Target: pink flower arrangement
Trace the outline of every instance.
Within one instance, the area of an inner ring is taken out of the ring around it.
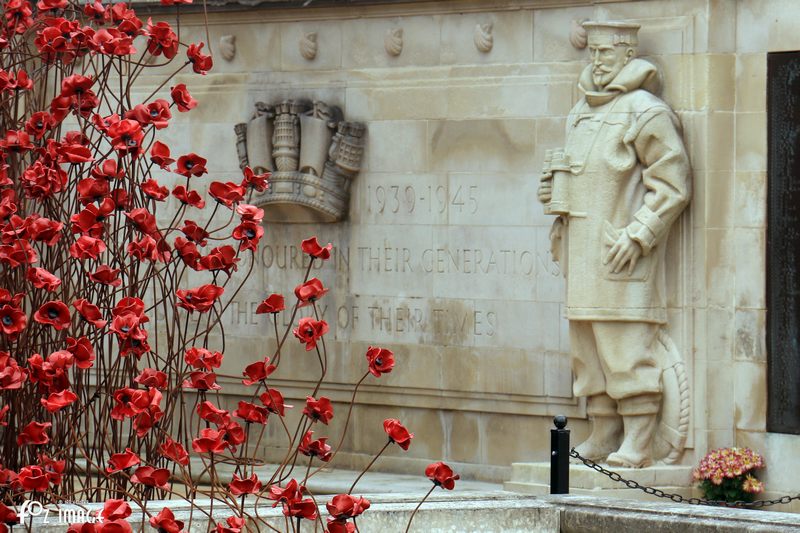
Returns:
[[[761,455],[748,448],[733,447],[714,450],[710,452],[701,460],[699,465],[693,472],[694,481],[700,481],[700,487],[707,499],[727,501],[727,502],[752,501],[753,495],[764,491],[764,484],[756,478],[753,471],[758,469],[765,468],[765,462]]]

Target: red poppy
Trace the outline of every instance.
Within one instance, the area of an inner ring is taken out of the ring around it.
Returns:
[[[430,464],[426,467],[425,474],[434,484],[448,490],[453,490],[456,480],[460,479],[459,475],[454,475],[453,470],[442,461]]]
[[[214,533],[242,533],[245,529],[245,521],[242,517],[231,516],[226,519],[226,526],[218,522]],[[183,3],[191,3],[191,0],[161,0],[163,5],[171,5],[166,2]]]
[[[35,146],[31,143],[29,134],[24,131],[10,130],[5,131],[5,137],[0,141],[0,145],[5,151],[19,153],[32,150]]]
[[[285,416],[285,409],[294,407],[291,405],[284,404],[284,398],[281,392],[277,389],[269,388],[267,392],[260,394],[260,400],[270,412],[277,414],[280,416]]]
[[[159,141],[155,141],[152,146],[150,153],[150,157],[151,161],[158,165],[163,169],[169,171],[169,166],[176,161],[170,157],[170,150],[167,145]]]
[[[125,452],[112,454],[109,460],[109,465],[106,469],[106,473],[113,473],[130,468],[141,463],[141,459],[129,448],[126,448]]]
[[[48,131],[54,127],[56,122],[54,118],[50,113],[44,111],[40,111],[32,114],[25,124],[25,129],[28,134],[35,137],[39,141]]]
[[[81,235],[70,247],[70,255],[77,259],[83,260],[91,258],[92,259],[97,259],[97,257],[107,249],[105,244],[101,239],[89,236],[90,235]]]
[[[404,450],[408,450],[411,440],[415,436],[402,425],[398,419],[390,419],[385,419],[383,424],[384,430],[387,434],[390,440],[391,441],[397,444]]]
[[[326,504],[327,509],[333,519],[347,519],[357,517],[370,507],[370,501],[363,497],[357,498],[349,494],[338,494],[332,498],[332,500]]]
[[[262,488],[262,484],[258,479],[257,475],[254,473],[248,478],[241,478],[235,474],[233,475],[233,479],[229,485],[229,490],[232,495],[237,496],[244,494],[254,494],[259,492]]]
[[[181,83],[171,88],[170,94],[175,104],[180,112],[187,112],[196,107],[198,103],[190,94],[187,89],[185,84]]]
[[[195,311],[202,312],[208,311],[219,297],[223,294],[224,288],[213,284],[206,284],[194,289],[179,289],[175,292],[180,300],[177,305],[191,312]]]
[[[279,294],[272,294],[259,304],[256,310],[256,314],[277,313],[285,309],[284,297]]]
[[[165,186],[160,186],[156,180],[152,179],[149,179],[140,184],[141,190],[148,196],[157,201],[162,201],[169,196],[169,189]]]
[[[185,204],[201,209],[205,206],[205,201],[196,190],[188,190],[184,185],[178,185],[173,190],[171,194]]]
[[[0,426],[7,427],[8,423],[7,416],[10,411],[10,407],[9,405],[5,405],[1,410],[0,408]],[[2,482],[0,479],[0,484],[2,484]]]
[[[89,162],[93,161],[92,152],[88,147],[78,143],[68,144],[64,143],[59,146],[57,150],[59,156],[59,162],[77,164]]]
[[[135,382],[147,387],[152,387],[158,389],[162,389],[166,388],[167,382],[167,376],[165,372],[150,368],[145,368],[134,380]]]
[[[70,326],[71,316],[68,307],[58,299],[53,301],[49,301],[42,305],[36,312],[33,317],[35,321],[41,324],[48,324],[52,326],[57,330],[61,330]]]
[[[197,44],[193,43],[189,45],[187,52],[187,56],[193,67],[194,72],[205,75],[212,67],[213,63],[211,56],[202,54],[201,51],[205,43],[201,43]]]
[[[63,223],[36,215],[31,215],[26,220],[26,224],[27,234],[30,239],[34,241],[42,242],[50,246],[54,245],[61,237],[61,231],[64,225]]]
[[[380,377],[382,373],[388,373],[392,371],[395,363],[394,356],[392,351],[384,348],[369,346],[366,355],[369,367],[369,372],[376,377]]]
[[[159,450],[162,455],[179,464],[184,466],[188,465],[189,461],[188,453],[181,444],[170,437],[166,437],[166,440],[160,445]]]
[[[306,406],[303,411],[303,414],[316,421],[317,420],[326,425],[333,417],[333,407],[331,401],[326,397],[320,397],[319,401],[310,396],[309,395],[307,398]]]
[[[20,389],[27,378],[26,370],[19,366],[15,359],[11,358],[7,352],[0,352],[0,377],[0,390],[15,390]]]
[[[251,423],[266,424],[268,417],[268,410],[263,407],[258,406],[252,403],[243,401],[239,401],[237,410],[232,414],[235,416]]]
[[[326,443],[328,437],[325,437],[312,441],[313,430],[307,431],[298,447],[298,451],[304,455],[311,457],[317,457],[324,462],[329,462],[332,456],[331,446]]]
[[[327,523],[327,527],[324,533],[356,533],[355,523],[343,520],[328,518]]]
[[[102,237],[105,231],[104,221],[109,215],[113,213],[116,207],[114,201],[110,198],[106,198],[99,204],[90,204],[78,213],[71,216],[70,221],[72,225],[71,229],[73,233],[78,233],[97,238]]]
[[[125,175],[124,169],[113,159],[103,161],[100,165],[94,167],[91,172],[92,177],[96,179],[109,181],[122,179]]]
[[[77,395],[73,392],[69,390],[65,390],[60,392],[50,394],[47,399],[40,399],[40,403],[44,406],[46,410],[52,413],[56,412],[69,405],[77,400]]]
[[[12,340],[16,338],[21,331],[25,329],[27,322],[27,316],[19,307],[6,304],[0,307],[0,330]]]
[[[125,113],[123,117],[133,119],[143,125],[152,125],[157,129],[162,129],[168,127],[168,122],[171,117],[171,113],[169,109],[169,103],[163,99],[157,99],[147,104],[140,104]]]
[[[283,510],[284,515],[292,517],[300,517],[309,520],[316,520],[317,516],[317,504],[313,499],[309,498],[306,499],[290,501],[284,503]]]
[[[154,215],[145,208],[138,208],[124,213],[135,229],[146,235],[148,235],[157,239],[162,238],[157,227],[157,223]]]
[[[275,371],[276,367],[273,365],[269,364],[270,360],[267,356],[264,360],[258,361],[250,364],[245,367],[243,374],[247,379],[242,380],[243,385],[250,386],[264,380]]]
[[[263,220],[264,213],[263,209],[257,207],[249,204],[239,204],[236,209],[237,214],[239,214],[243,222],[246,221],[250,221],[259,223]]]
[[[108,127],[107,135],[111,138],[112,147],[121,155],[130,154],[136,157],[141,147],[141,143],[144,137],[144,133],[140,125],[137,121],[130,119],[123,119],[118,122]]]
[[[195,452],[200,453],[220,453],[225,451],[228,445],[224,438],[225,434],[225,430],[216,430],[208,428],[200,431],[200,436],[192,441],[192,447]]]
[[[182,386],[185,388],[193,388],[199,390],[218,390],[222,388],[216,383],[216,374],[210,372],[208,373],[199,371],[190,373],[188,380],[184,380]]]
[[[102,319],[102,315],[98,307],[88,301],[88,300],[82,298],[75,300],[72,304],[77,311],[82,319],[88,322],[97,328],[103,328],[107,323],[107,321]]]
[[[313,236],[308,239],[302,241],[301,246],[302,251],[312,257],[324,260],[329,259],[333,244],[329,243],[324,247],[321,246],[318,241],[316,236]]]
[[[175,515],[169,508],[165,507],[156,515],[151,517],[149,521],[150,525],[160,533],[179,533],[184,529],[184,522],[175,520]]]
[[[132,512],[130,505],[124,500],[120,499],[110,499],[105,501],[102,511],[99,512],[104,521],[122,520],[130,516]]]
[[[39,445],[48,443],[50,440],[46,432],[53,425],[50,423],[42,423],[34,421],[28,424],[18,435],[16,440],[18,446],[31,445],[29,444]]]
[[[215,271],[222,270],[229,274],[231,270],[237,270],[236,263],[240,260],[237,256],[236,250],[230,245],[225,245],[215,248],[207,255],[200,258],[197,265],[197,270],[204,270]]]
[[[295,288],[294,292],[300,303],[298,307],[304,307],[311,304],[316,301],[329,291],[324,287],[321,281],[317,278],[312,278]]]
[[[121,269],[112,269],[107,265],[101,265],[95,272],[87,274],[89,278],[96,283],[108,285],[115,287],[121,286],[122,280],[118,277]]]
[[[157,240],[147,235],[143,235],[139,240],[134,240],[129,243],[126,249],[127,253],[132,256],[141,261],[154,261],[169,262],[171,255],[171,249],[164,239]]]
[[[230,413],[226,410],[218,408],[211,402],[206,400],[198,405],[196,411],[199,417],[204,420],[219,426],[224,426],[230,422]]]
[[[301,499],[305,490],[304,486],[299,484],[295,479],[291,479],[283,489],[278,484],[270,486],[267,494],[267,498],[274,501],[273,507],[279,504]]]
[[[209,194],[213,197],[220,203],[232,209],[233,204],[243,201],[246,192],[243,186],[230,182],[225,182],[213,181],[209,188]]]
[[[66,351],[71,353],[77,367],[83,369],[91,368],[93,365],[95,360],[95,356],[93,348],[89,340],[85,337],[80,337],[77,339],[70,337],[66,337],[67,344]]]
[[[49,477],[46,471],[39,466],[31,465],[20,469],[17,481],[22,488],[26,491],[46,492],[49,489],[50,481]]]
[[[200,176],[207,173],[206,164],[208,160],[193,153],[192,153],[178,157],[177,166],[174,172],[187,177],[196,176]]]
[[[260,240],[264,233],[264,228],[260,225],[262,224],[251,221],[243,221],[242,223],[235,227],[232,233],[232,238],[241,242],[241,248],[256,251]]]
[[[309,351],[315,348],[317,342],[324,334],[328,332],[328,324],[324,321],[317,321],[310,317],[304,317],[299,320],[298,327],[293,330],[293,334],[302,342],[306,343],[306,351]]]
[[[250,187],[261,193],[266,190],[268,186],[268,179],[271,175],[269,171],[262,174],[255,174],[249,166],[246,166],[243,171],[244,178],[241,184],[244,187]]]
[[[179,255],[186,265],[192,269],[196,269],[199,261],[202,256],[199,251],[195,243],[189,241],[181,237],[177,237],[174,243],[176,249]]]
[[[189,240],[194,242],[201,246],[205,246],[207,243],[206,239],[209,237],[209,233],[203,228],[191,220],[185,220],[184,225],[181,230]]]
[[[169,489],[170,485],[168,483],[170,473],[168,469],[164,468],[157,469],[151,466],[140,466],[131,477],[131,482],[138,483],[163,489]]]
[[[7,526],[12,526],[19,523],[19,518],[16,512],[12,509],[8,507],[4,504],[0,503],[0,523],[4,524]]]
[[[235,453],[237,446],[245,441],[245,432],[242,426],[237,421],[231,421],[227,424],[219,428],[224,430],[224,440]]]
[[[213,352],[201,347],[192,347],[187,349],[185,355],[185,360],[187,364],[194,368],[209,370],[220,367],[224,355],[220,352]]]
[[[24,170],[21,180],[23,188],[27,197],[36,200],[42,200],[48,198],[64,189],[66,185],[68,177],[66,172],[58,166],[46,165],[40,160],[38,160]]]
[[[43,268],[33,267],[28,269],[26,279],[31,282],[34,287],[47,290],[48,291],[55,291],[61,284],[61,280]]]

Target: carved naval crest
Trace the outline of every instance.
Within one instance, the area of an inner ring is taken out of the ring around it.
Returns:
[[[257,173],[271,171],[270,187],[252,201],[265,210],[265,220],[271,222],[301,223],[336,222],[346,218],[349,201],[351,181],[360,170],[364,149],[365,124],[344,121],[340,110],[323,102],[285,100],[274,106],[259,102],[251,121],[236,125],[237,147],[241,167],[249,166]]]

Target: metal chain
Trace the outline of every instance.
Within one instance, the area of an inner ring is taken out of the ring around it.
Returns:
[[[758,500],[750,502],[742,501],[730,502],[715,500],[709,500],[701,498],[685,498],[678,494],[668,493],[656,488],[644,486],[633,480],[623,478],[619,473],[608,470],[594,461],[583,457],[573,448],[569,452],[569,456],[579,460],[588,467],[600,473],[605,475],[614,481],[625,484],[629,488],[641,490],[646,493],[661,498],[666,498],[678,503],[684,503],[696,505],[704,505],[743,508],[756,509],[778,504],[787,504],[795,500],[800,500],[800,494],[793,496],[784,496],[780,498],[771,500]]]

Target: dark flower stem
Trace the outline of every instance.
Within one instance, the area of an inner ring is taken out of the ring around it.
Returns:
[[[348,491],[348,494],[352,494],[355,487],[358,482],[363,476],[371,467],[392,442],[390,439],[372,460],[362,471],[355,480]]]
[[[436,487],[435,483],[415,508],[410,517],[406,528],[404,533],[408,533],[410,530],[411,524],[416,514],[422,505],[427,499]]]

